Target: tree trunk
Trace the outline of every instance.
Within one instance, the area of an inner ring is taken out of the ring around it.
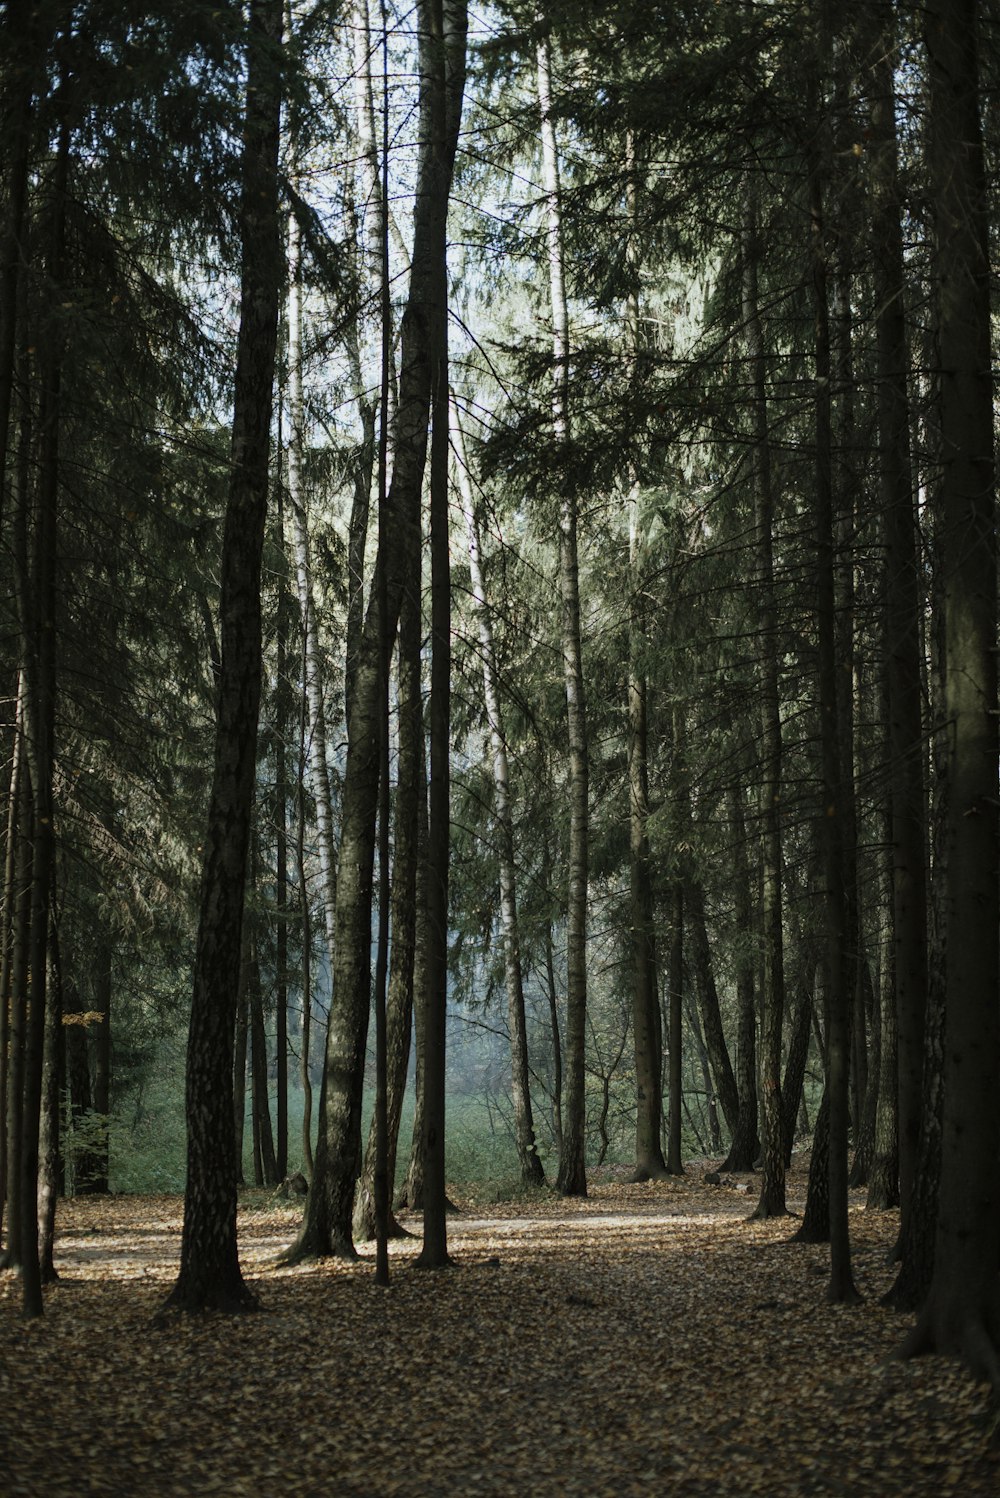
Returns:
[[[658,987],[649,831],[649,745],[647,659],[649,652],[644,542],[641,537],[639,505],[640,491],[636,467],[630,463],[628,479],[629,551],[629,665],[627,689],[627,783],[630,847],[629,871],[632,938],[632,1020],[636,1090],[636,1181],[663,1178],[669,1174],[662,1150],[663,1109],[662,1025]],[[641,342],[639,219],[640,180],[633,133],[629,130],[626,146],[626,198],[629,227],[627,253],[631,283],[625,317],[625,332],[632,383],[637,385]]]
[[[110,1159],[110,1130],[112,1059],[113,959],[110,933],[105,922],[101,922],[98,931],[98,946],[93,958],[93,986],[96,1012],[100,1015],[94,1026],[94,1058],[93,1101],[94,1111],[102,1122],[99,1147],[100,1154],[99,1165],[93,1176],[92,1191],[96,1194],[108,1193],[109,1187]]]
[[[868,1185],[875,1149],[876,1122],[879,1103],[879,1083],[881,1063],[881,1011],[873,993],[871,972],[867,957],[862,951],[858,963],[858,982],[855,1001],[856,1007],[871,1013],[872,1019],[867,1038],[855,1032],[855,1049],[862,1045],[866,1050],[867,1080],[858,1086],[861,1093],[861,1115],[856,1121],[855,1152],[848,1183],[853,1188]]]
[[[565,1093],[562,1112],[562,1138],[557,1187],[563,1196],[587,1196],[585,1074],[587,995],[587,909],[588,887],[589,778],[580,612],[576,493],[568,481],[561,496],[559,566],[562,620],[561,629],[569,753],[567,795],[570,822],[567,909],[567,980],[565,1052]],[[551,97],[549,37],[545,36],[537,44],[537,88],[541,122],[543,183],[548,258],[553,380],[553,434],[557,449],[567,450],[571,437],[569,407],[569,331],[564,268],[559,160]]]
[[[924,1018],[927,1001],[926,793],[924,784],[920,622],[921,590],[910,449],[907,374],[910,365],[905,323],[904,268],[894,84],[897,53],[894,8],[888,0],[881,0],[876,9],[877,32],[872,53],[871,154],[872,163],[871,238],[876,313],[880,487],[885,553],[885,670],[888,704],[891,792],[895,1025],[898,1036],[898,1127],[900,1234],[905,1237],[913,1192],[921,1124]]]
[[[251,939],[248,995],[250,1015],[251,1073],[252,1085],[252,1114],[254,1123],[255,1153],[259,1158],[260,1174],[259,1185],[277,1185],[280,1179],[277,1172],[269,1102],[267,1054],[260,967],[255,940]]]
[[[54,1262],[55,1228],[61,1157],[60,1100],[63,1053],[63,1020],[61,976],[55,920],[50,925],[49,958],[49,974],[47,982],[39,1148],[38,1213],[39,1267],[42,1285],[53,1283],[58,1278]]]
[[[424,952],[427,938],[425,862],[426,838],[426,797],[421,789],[418,807],[418,840],[415,924],[414,977],[413,1001],[415,1062],[414,1089],[414,1112],[410,1154],[404,1195],[401,1202],[414,1212],[423,1211],[424,1157],[422,1143],[424,1131],[424,1033],[423,1010],[426,1000],[426,963]],[[424,781],[423,746],[421,742],[421,786]]]
[[[42,1283],[38,1236],[38,1184],[49,936],[55,849],[53,780],[55,748],[56,683],[56,620],[63,331],[51,323],[39,332],[39,430],[40,456],[32,533],[26,555],[22,554],[16,582],[23,649],[25,751],[31,779],[31,883],[28,955],[29,987],[26,1004],[20,1157],[20,1253],[24,1316],[32,1319],[43,1314]],[[69,167],[69,130],[62,125],[50,188],[50,240],[46,270],[55,296],[62,290],[66,202]]]
[[[278,151],[281,93],[282,0],[251,0],[249,11],[247,84],[241,198],[242,298],[234,394],[230,478],[221,561],[221,655],[213,775],[204,848],[200,917],[195,957],[187,1073],[188,1165],[179,1277],[163,1309],[238,1311],[257,1305],[240,1270],[236,1233],[236,1170],[233,1107],[233,1043],[256,762],[257,726],[261,687],[261,558],[266,525],[273,384],[282,264],[278,211]]]
[[[728,1156],[721,1169],[728,1172],[747,1172],[753,1169],[760,1147],[758,1128],[758,1102],[756,1068],[756,1025],[754,976],[750,948],[753,932],[752,908],[742,789],[737,783],[730,788],[729,797],[734,846],[735,880],[735,916],[738,942],[736,982],[736,993],[738,1017],[736,1079],[739,1109]]]
[[[978,7],[972,0],[929,0],[924,12],[930,88],[930,182],[935,210],[943,470],[940,495],[940,536],[944,594],[947,874],[947,948],[944,1122],[934,1274],[926,1304],[903,1350],[957,1353],[1000,1393],[1000,1279],[1000,1181],[996,1169],[1000,1140],[1000,1013],[998,1007],[997,679],[996,527],[987,198],[979,106]]]
[[[683,1174],[681,1130],[683,1097],[682,1047],[684,949],[684,911],[683,886],[680,880],[675,880],[672,886],[669,958],[668,1041],[668,1100],[667,1167],[671,1174]]]
[[[14,1075],[20,1065],[14,1045],[14,1013],[18,992],[14,982],[14,964],[19,928],[26,917],[26,861],[29,851],[25,821],[28,776],[23,747],[23,675],[19,672],[15,714],[11,770],[8,797],[2,914],[0,918],[0,1074],[0,1228],[7,1208],[9,1183],[17,1177],[8,1171],[12,1147],[16,1152],[19,1147],[11,1132],[19,1133],[20,1094],[15,1092]],[[0,1252],[0,1267],[6,1262],[6,1256]]]
[[[869,1173],[866,1210],[883,1212],[899,1205],[899,1155],[897,1094],[898,1060],[894,922],[891,906],[887,919],[888,929],[883,939],[884,964],[887,971],[883,972],[879,996],[879,1068],[872,1163]],[[889,868],[889,882],[894,882]]]
[[[423,1246],[416,1265],[423,1268],[439,1268],[448,1264],[446,1221],[445,1150],[445,1051],[448,975],[448,880],[450,823],[451,597],[448,482],[449,478],[448,292],[446,244],[442,243],[434,264],[433,320],[430,331],[432,431],[430,465],[431,641],[431,689],[429,713],[429,801],[427,858],[427,978],[424,1008],[424,1179]],[[424,85],[432,94],[434,148],[441,161],[447,203],[462,108],[466,62],[467,4],[422,0],[421,51]]]
[[[397,785],[394,803],[394,846],[391,899],[391,943],[387,1009],[387,1180],[394,1183],[400,1123],[409,1061],[414,1004],[417,910],[417,871],[419,848],[419,800],[424,796],[422,706],[420,664],[421,609],[418,589],[407,585],[402,602],[399,628]],[[371,1240],[375,1234],[374,1187],[375,1155],[375,1122],[373,1118],[354,1209],[353,1230],[356,1241]],[[391,1216],[388,1223],[389,1236],[400,1237],[405,1232]]]
[[[813,1145],[808,1178],[806,1207],[801,1225],[790,1241],[811,1244],[830,1242],[830,1173],[829,1169],[830,1127],[829,1120],[830,1108],[828,1087],[824,1090],[813,1133]]]
[[[785,1153],[781,1083],[781,1045],[784,1005],[780,805],[782,792],[782,751],[777,653],[778,647],[773,552],[774,505],[767,391],[767,359],[759,304],[758,261],[761,251],[755,184],[748,185],[743,228],[743,304],[745,335],[753,385],[753,438],[752,453],[756,543],[757,622],[760,645],[759,665],[762,705],[761,780],[759,796],[762,831],[762,956],[760,1081],[762,1096],[762,1188],[754,1218],[785,1215]]]
[[[245,1186],[245,1175],[243,1166],[246,1107],[246,1091],[249,1027],[250,938],[249,922],[245,922],[241,941],[240,964],[235,1017],[233,1077],[234,1150],[237,1186]]]
[[[555,969],[555,956],[552,915],[552,874],[550,846],[547,833],[543,841],[542,864],[542,884],[547,904],[544,929],[545,973],[552,1052],[552,1120],[553,1136],[558,1158],[562,1158],[563,1149],[562,1110],[563,1087],[562,1082],[562,1042],[560,1030],[558,996]]]
[[[813,508],[816,555],[816,624],[821,787],[817,818],[817,841],[821,851],[824,894],[826,1029],[826,1074],[829,1103],[829,1228],[831,1248],[831,1275],[827,1294],[832,1303],[851,1303],[859,1298],[852,1279],[848,1222],[848,1153],[850,1038],[849,1019],[852,992],[850,910],[845,842],[851,820],[851,789],[842,754],[843,719],[837,665],[836,561],[833,488],[832,375],[829,299],[829,257],[825,211],[827,125],[816,72],[811,75],[809,116],[815,123],[817,142],[810,151],[809,182],[815,346],[814,393],[815,458]],[[827,39],[826,0],[819,0],[820,35]]]
[[[685,906],[687,922],[689,960],[697,985],[702,1024],[706,1046],[711,1063],[716,1095],[721,1105],[726,1125],[732,1135],[739,1120],[739,1096],[724,1033],[720,1004],[715,980],[705,916],[703,888],[697,880],[688,880],[685,886]]]
[[[511,1079],[515,1141],[522,1182],[527,1185],[544,1184],[544,1172],[536,1148],[530,1089],[530,1077],[516,891],[514,834],[507,749],[499,691],[491,615],[480,562],[480,541],[461,423],[456,408],[454,418],[458,474],[468,541],[473,605],[476,613],[483,666],[484,698],[491,740],[494,793],[494,823],[497,847],[505,980],[511,1049]]]
[[[279,1183],[288,1176],[288,798],[286,741],[288,732],[286,686],[288,671],[288,621],[284,573],[282,569],[278,596],[277,655],[277,687],[275,733],[275,963],[275,1041],[276,1111],[275,1176]],[[278,548],[283,544],[282,488],[279,484]]]
[[[786,1064],[782,1086],[782,1110],[784,1141],[784,1156],[786,1167],[790,1164],[803,1090],[813,1012],[813,993],[816,976],[816,962],[803,952],[799,959],[803,966],[799,978],[798,991],[789,1034]]]
[[[35,122],[35,93],[45,89],[45,71],[52,32],[51,12],[39,5],[23,11],[18,7],[9,6],[0,36],[0,46],[9,67],[2,122],[5,147],[5,212],[0,234],[0,476],[6,473],[11,412],[15,381],[19,288],[24,250],[23,240],[30,175],[32,134]],[[0,534],[3,530],[6,484],[0,484]]]
[[[75,1195],[94,1194],[95,1182],[100,1180],[104,1174],[106,1154],[94,1147],[93,1136],[92,1094],[87,1040],[88,1026],[83,1020],[83,1008],[78,987],[71,971],[65,974],[62,986],[65,1033],[65,1063],[69,1132],[72,1142],[72,1190]],[[79,1143],[76,1137],[79,1129],[86,1130]]]
[[[300,1066],[300,1083],[303,1096],[303,1112],[301,1134],[303,1172],[311,1183],[313,1172],[312,1117],[313,1107],[313,1088],[310,1067],[312,1020],[312,966],[313,944],[311,907],[306,869],[305,838],[306,834],[305,791],[307,752],[306,744],[308,709],[303,696],[300,706],[298,761],[296,781],[296,870],[302,931]]]
[[[337,875],[337,849],[328,751],[323,682],[323,665],[313,591],[306,495],[303,477],[305,446],[305,408],[302,368],[301,262],[298,225],[293,215],[288,225],[288,308],[289,412],[290,438],[287,450],[288,486],[294,544],[295,572],[302,638],[303,688],[307,713],[308,768],[315,809],[323,923],[331,972],[335,963]]]

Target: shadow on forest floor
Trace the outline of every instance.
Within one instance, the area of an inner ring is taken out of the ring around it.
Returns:
[[[793,1221],[747,1224],[758,1189],[752,1179],[706,1187],[700,1163],[682,1180],[632,1186],[605,1178],[584,1202],[553,1198],[490,1206],[472,1200],[448,1225],[455,1272],[412,1274],[419,1241],[392,1243],[390,1289],[373,1285],[373,1258],[277,1270],[275,1255],[295,1235],[299,1209],[255,1192],[241,1206],[241,1256],[265,1314],[175,1321],[155,1332],[149,1324],[175,1277],[183,1203],[176,1197],[77,1199],[61,1206],[57,1261],[64,1280],[47,1291],[45,1320],[22,1323],[16,1278],[0,1274],[0,1494],[49,1498],[168,1498],[209,1493],[259,1498],[587,1494],[767,1495],[952,1493],[989,1498],[1000,1492],[1000,1457],[990,1444],[987,1390],[944,1359],[882,1365],[910,1323],[877,1305],[894,1272],[885,1263],[896,1214],[867,1214],[854,1194],[851,1223],[862,1306],[846,1310],[825,1304],[826,1250],[789,1244]],[[789,1181],[793,1209],[805,1196],[802,1164]]]

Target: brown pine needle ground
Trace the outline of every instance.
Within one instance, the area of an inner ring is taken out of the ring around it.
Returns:
[[[645,1185],[595,1184],[588,1202],[551,1199],[485,1208],[472,1200],[450,1223],[451,1272],[424,1273],[409,1269],[420,1242],[393,1243],[391,1288],[375,1288],[372,1261],[277,1270],[272,1261],[298,1225],[298,1208],[252,1193],[241,1210],[242,1261],[266,1308],[259,1315],[174,1321],[158,1332],[150,1324],[176,1273],[182,1205],[178,1198],[79,1199],[61,1205],[57,1259],[61,1280],[47,1294],[45,1319],[24,1324],[14,1275],[0,1275],[0,1495],[63,1498],[219,1494],[259,1498],[587,1494],[793,1495],[1000,1494],[1000,1459],[991,1443],[987,1393],[954,1364],[936,1358],[881,1366],[909,1323],[876,1303],[893,1278],[884,1261],[897,1219],[851,1208],[856,1277],[866,1303],[850,1311],[825,1305],[826,1250],[788,1244],[794,1222],[745,1223],[758,1188],[705,1187],[699,1165],[682,1181]],[[801,1209],[805,1176],[794,1174],[789,1202]]]

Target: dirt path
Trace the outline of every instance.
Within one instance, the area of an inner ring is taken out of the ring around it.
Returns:
[[[895,1220],[852,1211],[856,1268],[865,1304],[851,1311],[825,1305],[825,1250],[788,1244],[791,1223],[745,1224],[752,1195],[690,1179],[648,1186],[600,1185],[585,1204],[553,1200],[489,1210],[473,1202],[449,1227],[456,1269],[434,1275],[411,1270],[414,1242],[393,1244],[391,1288],[374,1287],[371,1261],[277,1270],[275,1254],[295,1233],[297,1209],[252,1199],[241,1214],[242,1258],[266,1308],[260,1315],[175,1322],[158,1332],[149,1323],[175,1275],[182,1207],[175,1197],[66,1203],[59,1242],[60,1283],[50,1291],[43,1323],[20,1322],[14,1277],[0,1275],[0,1494],[57,1498],[189,1495],[391,1495],[704,1494],[955,1494],[993,1498],[1000,1492],[1000,1463],[988,1440],[985,1391],[941,1359],[882,1365],[907,1324],[876,1304],[891,1278],[884,1261]]]

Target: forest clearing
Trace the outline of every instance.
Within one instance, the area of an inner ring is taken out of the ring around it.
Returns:
[[[703,1184],[703,1162],[691,1162],[683,1179],[634,1185],[604,1179],[585,1200],[546,1196],[489,1206],[470,1200],[450,1222],[452,1270],[422,1273],[411,1268],[418,1240],[393,1242],[389,1289],[374,1285],[371,1258],[278,1270],[274,1259],[296,1230],[300,1209],[259,1191],[244,1196],[238,1221],[244,1271],[264,1306],[261,1314],[172,1318],[158,1330],[151,1324],[176,1273],[182,1208],[180,1197],[78,1198],[62,1208],[57,1260],[61,1270],[41,1321],[21,1321],[14,1275],[0,1278],[0,1488],[6,1498],[269,1494],[380,1498],[384,1495],[533,1494],[877,1495],[939,1493],[993,1496],[1000,1486],[1000,1454],[992,1442],[987,1393],[954,1361],[935,1357],[883,1364],[910,1323],[877,1303],[892,1279],[885,1257],[898,1225],[898,1214],[864,1212],[853,1193],[851,1227],[862,1306],[830,1306],[823,1300],[829,1248],[789,1244],[795,1219],[745,1222],[758,1187],[749,1176],[715,1188]],[[801,1212],[806,1174],[798,1164],[790,1174],[789,1205]]]

